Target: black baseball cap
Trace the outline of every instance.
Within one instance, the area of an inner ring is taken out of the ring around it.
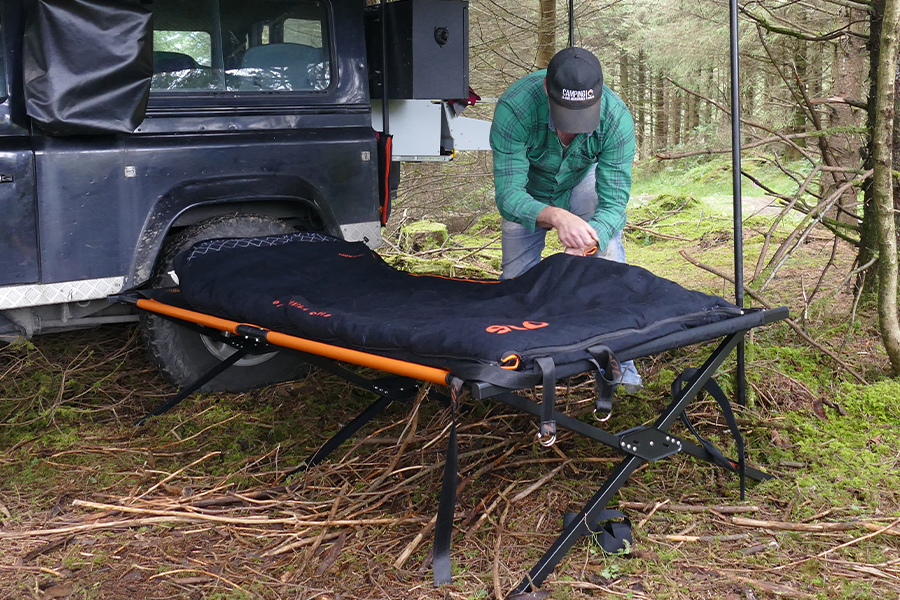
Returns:
[[[550,112],[554,126],[557,130],[567,133],[592,133],[599,125],[601,118],[601,96],[603,84],[603,74],[599,60],[589,51],[582,48],[569,47],[555,54],[547,67],[546,83]]]

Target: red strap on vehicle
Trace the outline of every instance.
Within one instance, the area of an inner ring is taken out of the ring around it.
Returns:
[[[386,225],[388,219],[391,211],[390,184],[390,176],[392,160],[392,135],[381,132],[376,132],[378,158],[379,190],[380,218],[382,226]]]

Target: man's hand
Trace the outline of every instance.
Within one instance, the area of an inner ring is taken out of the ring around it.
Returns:
[[[555,228],[562,244],[567,248],[566,252],[570,254],[583,255],[585,250],[598,244],[598,237],[596,231],[584,220],[567,210],[557,207],[548,206],[539,213],[536,225],[547,228]]]

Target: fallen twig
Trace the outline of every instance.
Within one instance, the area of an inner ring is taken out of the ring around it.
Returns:
[[[570,461],[566,461],[542,477],[533,484],[512,498],[512,502],[519,502],[541,487],[551,479],[565,467],[569,464]]]
[[[206,576],[217,579],[229,585],[235,589],[244,593],[247,593],[254,597],[258,598],[259,596],[245,589],[226,578],[211,572],[195,568],[187,568],[185,569],[177,569],[161,573],[154,575],[149,578],[151,580],[179,573],[200,573]]]
[[[216,456],[221,454],[220,450],[209,453],[172,473],[159,482],[152,486],[147,491],[131,500],[134,501],[141,499],[162,485],[176,477],[186,470],[202,462],[211,457]]]
[[[653,508],[648,512],[645,518],[640,521],[637,528],[642,529],[646,524],[658,510],[670,502],[668,498],[662,502],[658,502],[654,504]]]
[[[823,557],[832,552],[841,548],[847,547],[891,530],[900,522],[900,518],[897,518],[891,523],[885,526],[879,528],[871,533],[849,541],[824,551],[816,555],[817,558]]]
[[[825,532],[844,531],[861,528],[863,524],[858,522],[816,523],[798,523],[777,521],[759,520],[740,517],[734,517],[729,521],[733,524],[741,526],[780,530],[818,533]]]
[[[868,522],[862,522],[861,526],[870,531],[878,533],[883,533],[889,535],[896,536],[900,536],[900,530],[899,530],[892,526],[885,528],[879,524]]]
[[[757,587],[765,592],[773,594],[777,596],[792,598],[813,599],[814,596],[782,584],[762,581],[738,575],[729,574],[725,573],[728,578]]]
[[[656,509],[664,511],[698,513],[705,512],[713,512],[723,514],[746,513],[760,511],[759,507],[755,506],[714,506],[659,503],[646,503],[626,501],[620,501],[618,504],[619,508],[638,510],[645,512]]]
[[[654,236],[664,239],[672,240],[677,241],[692,242],[695,240],[692,240],[678,236],[667,234],[662,233],[649,228],[643,227],[636,225],[627,225],[626,228],[628,230],[635,230],[647,233]]]
[[[435,526],[437,516],[436,513],[400,554],[393,565],[395,569],[402,569],[406,562],[418,546]]]
[[[680,542],[704,542],[735,541],[748,538],[750,534],[742,534],[712,535],[693,536],[687,535],[669,535],[659,536],[651,535],[647,537],[650,539],[663,539],[667,541]]]

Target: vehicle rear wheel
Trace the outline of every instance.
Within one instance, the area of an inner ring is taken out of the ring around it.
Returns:
[[[180,388],[192,383],[208,372],[220,362],[235,352],[234,348],[225,343],[206,336],[152,313],[141,312],[140,319],[142,334],[146,348],[155,364],[169,382]],[[211,218],[188,228],[165,243],[150,281],[152,287],[166,287],[176,285],[171,273],[175,256],[200,241],[217,238],[244,237],[289,233],[295,230],[284,222],[263,215],[233,214]],[[245,356],[200,389],[204,392],[241,392],[271,384],[303,377],[309,370],[308,365],[299,360],[295,354],[287,351]]]

